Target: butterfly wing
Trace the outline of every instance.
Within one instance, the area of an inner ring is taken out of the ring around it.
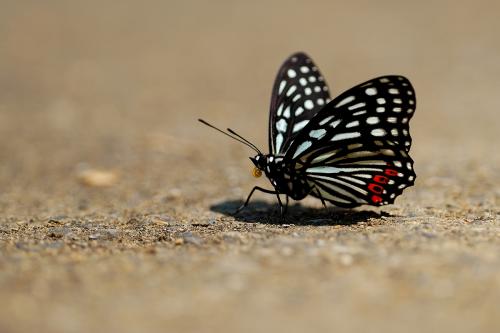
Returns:
[[[413,167],[413,161],[408,154],[411,144],[408,124],[415,110],[416,105],[414,89],[406,78],[399,76],[384,76],[363,83],[341,94],[317,113],[302,130],[291,145],[285,156],[296,169],[305,175],[312,190],[311,195],[326,199],[340,207],[354,207],[362,204],[379,205],[391,203],[405,188],[413,185],[416,176]]]
[[[270,109],[269,130],[269,149],[272,154],[277,155],[283,154],[288,148],[302,128],[306,126],[309,121],[324,105],[330,101],[330,97],[328,89],[323,77],[310,57],[303,53],[295,53],[286,60],[280,68],[275,81],[272,93]]]

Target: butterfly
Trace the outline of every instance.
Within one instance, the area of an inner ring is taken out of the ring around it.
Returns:
[[[300,200],[310,195],[319,199],[326,208],[326,201],[338,207],[350,208],[362,205],[380,206],[390,204],[408,187],[413,186],[416,176],[413,167],[414,163],[409,154],[412,141],[409,131],[409,122],[417,108],[415,92],[409,80],[402,76],[392,75],[378,77],[355,86],[332,100],[326,83],[318,68],[307,54],[300,52],[290,56],[279,69],[272,91],[269,120],[269,154],[263,154],[255,145],[229,128],[225,132],[201,119],[199,121],[252,148],[258,154],[250,158],[254,165],[253,176],[259,177],[264,173],[272,184],[273,190],[255,186],[237,212],[246,207],[255,191],[277,195],[282,217],[286,211],[290,198]],[[286,195],[286,206],[282,203],[280,195]]]

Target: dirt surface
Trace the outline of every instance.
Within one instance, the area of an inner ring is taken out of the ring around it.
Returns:
[[[269,331],[500,332],[500,156],[498,152],[500,65],[498,2],[403,2],[399,1],[353,2],[238,2],[92,1],[0,1],[0,305],[0,332],[250,332]],[[252,178],[248,149],[198,124],[195,118],[202,117],[223,127],[231,126],[266,150],[268,105],[273,78],[283,59],[298,49],[309,52],[321,68],[335,95],[374,76],[397,73],[411,78],[417,93],[418,107],[411,125],[417,182],[390,207],[348,210],[322,209],[319,201],[310,198],[294,204],[286,221],[280,221],[275,199],[258,193],[249,209],[235,218],[230,213],[256,184],[270,188],[266,180]]]

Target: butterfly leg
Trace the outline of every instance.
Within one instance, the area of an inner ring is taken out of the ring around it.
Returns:
[[[276,194],[280,208],[280,216],[283,220],[284,218],[284,216],[286,212],[286,207],[284,210],[283,206],[284,207],[282,203],[281,199],[278,192],[276,192]]]
[[[258,190],[265,193],[274,194],[278,195],[278,192],[265,189],[258,186],[255,186],[251,191],[248,196],[247,199],[244,204],[237,209],[234,213],[234,215],[238,213],[247,206],[253,194],[256,190]],[[280,207],[281,205],[281,201],[279,201],[280,203]],[[278,198],[279,200],[279,195]]]
[[[288,209],[289,201],[289,197],[290,196],[286,195],[286,201],[285,205],[284,214],[286,214]]]

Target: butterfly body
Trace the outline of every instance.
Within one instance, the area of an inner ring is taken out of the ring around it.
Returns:
[[[409,131],[409,122],[415,111],[416,105],[415,92],[409,80],[399,75],[382,76],[362,83],[348,90],[332,100],[326,82],[311,58],[303,53],[296,53],[289,57],[279,69],[272,91],[269,122],[269,154],[264,154],[254,145],[233,131],[228,129],[235,139],[257,151],[258,155],[250,158],[255,166],[254,175],[259,176],[263,171],[271,183],[273,190],[254,187],[241,209],[245,207],[256,190],[276,195],[283,214],[283,205],[279,195],[286,195],[286,205],[289,197],[298,201],[310,195],[321,200],[324,206],[326,201],[341,207],[354,207],[362,205],[380,206],[393,203],[405,188],[413,185],[416,177],[409,152],[412,142]],[[200,120],[207,125],[229,135],[204,121]]]
[[[293,166],[289,165],[283,156],[277,156],[270,154],[266,155],[258,155],[251,159],[254,163],[256,167],[263,171],[278,194],[284,194],[295,200],[300,200],[306,197],[310,192],[310,188],[307,183],[302,170],[293,168]]]

